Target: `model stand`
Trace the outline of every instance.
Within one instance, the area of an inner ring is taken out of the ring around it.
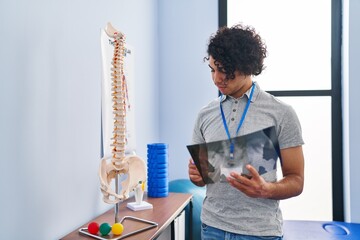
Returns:
[[[126,216],[121,219],[120,223],[122,223],[122,224],[127,220],[138,222],[140,222],[148,224],[148,226],[139,229],[125,234],[124,235],[116,236],[114,236],[113,234],[112,239],[110,235],[109,236],[102,236],[96,235],[89,233],[87,228],[80,228],[79,231],[80,233],[91,237],[96,239],[107,240],[111,239],[112,240],[116,240],[123,239],[127,237],[131,236],[144,231],[154,228],[158,226],[158,224],[154,222],[138,218],[130,216]]]

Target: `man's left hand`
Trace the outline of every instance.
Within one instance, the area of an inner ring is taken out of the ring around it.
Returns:
[[[270,183],[266,182],[259,174],[256,170],[255,168],[250,165],[245,166],[250,173],[251,177],[243,175],[240,174],[232,171],[229,177],[227,177],[227,180],[230,184],[232,186],[239,190],[245,194],[250,197],[257,198],[267,198],[269,197]]]

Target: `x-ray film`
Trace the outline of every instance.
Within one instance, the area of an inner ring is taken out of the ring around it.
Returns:
[[[276,169],[277,163],[277,159],[280,158],[280,151],[275,131],[275,127],[271,127],[245,135],[226,140],[193,145],[188,145],[187,147],[190,154],[205,183],[212,183],[220,181],[226,181],[226,177],[230,175],[231,172],[237,172],[246,176],[251,177],[249,171],[244,167],[248,164],[252,165],[258,172],[261,175]],[[232,142],[234,148],[233,157],[230,157],[230,146]]]

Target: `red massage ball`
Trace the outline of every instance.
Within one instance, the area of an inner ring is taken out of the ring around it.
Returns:
[[[99,224],[95,222],[91,222],[90,224],[89,222],[88,228],[88,232],[95,235],[98,233],[99,229]]]

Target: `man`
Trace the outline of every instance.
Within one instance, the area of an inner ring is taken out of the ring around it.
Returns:
[[[282,239],[282,216],[278,201],[299,195],[303,191],[304,175],[304,160],[302,148],[303,142],[299,120],[293,108],[260,89],[259,83],[253,82],[253,76],[260,75],[264,67],[263,61],[267,53],[267,49],[261,38],[252,27],[239,25],[230,28],[224,27],[218,30],[210,39],[207,51],[209,65],[213,82],[223,96],[212,101],[199,112],[194,129],[192,143],[198,144],[224,140],[231,140],[236,137],[248,134],[270,127],[274,126],[280,150],[281,161],[282,179],[276,180],[276,169],[260,175],[257,170],[250,164],[246,164],[246,176],[234,171],[227,176],[226,181],[205,184],[192,160],[189,163],[189,178],[197,186],[206,186],[206,196],[204,200],[201,216],[202,226],[202,239],[254,239]],[[224,161],[232,159],[234,148],[232,148]]]

